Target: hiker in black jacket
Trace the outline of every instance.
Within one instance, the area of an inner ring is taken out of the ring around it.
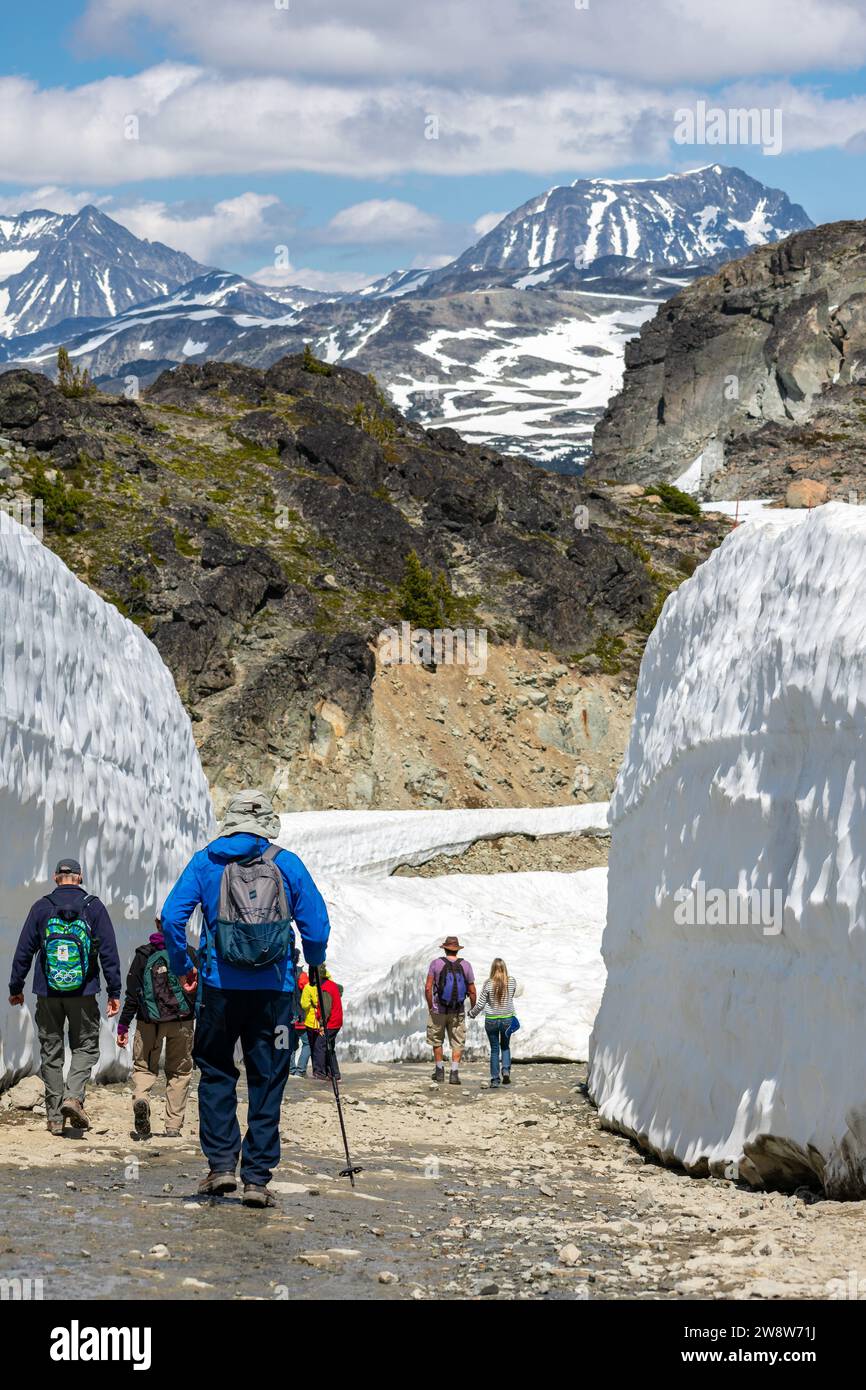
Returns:
[[[126,997],[117,1028],[118,1046],[127,1047],[130,1022],[137,1020],[133,1048],[133,1114],[135,1131],[141,1139],[151,1138],[151,1114],[148,1096],[157,1077],[162,1046],[165,1042],[166,1102],[165,1113],[165,1138],[178,1138],[181,1134],[193,1069],[193,1045],[196,987],[184,988],[170,968],[161,922],[158,917],[149,941],[136,949],[126,982]]]
[[[98,1002],[100,967],[108,989],[107,1017],[114,1017],[120,1008],[121,970],[113,924],[101,900],[83,891],[81,865],[72,858],[62,858],[56,866],[54,892],[34,903],[23,927],[14,956],[9,985],[9,1004],[23,1005],[26,979],[35,956],[33,991],[37,998],[36,1023],[39,1037],[48,1131],[60,1135],[67,1118],[76,1129],[88,1129],[90,1123],[83,1106],[86,1084],[98,1059],[100,1019]],[[65,1032],[67,1025],[72,1058],[64,1086]]]

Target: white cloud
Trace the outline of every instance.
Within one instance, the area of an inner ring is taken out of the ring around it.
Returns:
[[[689,87],[665,92],[645,85],[602,78],[575,79],[568,88],[502,95],[445,87],[304,84],[288,78],[225,76],[179,64],[163,64],[132,76],[110,78],[75,89],[39,90],[33,82],[19,77],[0,78],[0,180],[13,183],[106,185],[172,177],[312,171],[372,179],[409,171],[453,175],[522,170],[539,175],[570,168],[575,174],[607,174],[626,163],[653,164],[662,168],[683,157],[683,147],[671,145],[676,110],[707,94]],[[740,85],[729,94],[738,104],[783,107],[785,153],[842,146],[866,129],[866,95],[832,99],[816,89],[764,83]],[[717,154],[713,148],[697,149],[694,163],[707,162]],[[430,114],[438,119],[438,139],[428,139]],[[138,123],[138,139],[128,137],[133,116]],[[724,106],[729,96],[721,91],[711,101]]]
[[[97,196],[89,192],[76,192],[65,188],[50,186],[31,188],[12,194],[0,196],[0,213],[13,216],[26,211],[42,209],[59,214],[74,214],[87,205],[104,205],[108,200],[108,195]]]
[[[349,271],[323,271],[307,268],[297,268],[291,267],[279,268],[267,265],[247,277],[265,288],[278,288],[293,286],[319,291],[333,292],[350,291],[363,288],[372,282],[375,277],[365,273]]]
[[[402,243],[427,239],[440,231],[440,220],[410,203],[394,199],[372,199],[342,209],[330,221],[325,229],[323,239],[334,242],[366,245]]]
[[[472,229],[477,237],[481,238],[494,229],[502,220],[507,214],[504,212],[489,212],[476,219],[472,225]]]
[[[717,82],[741,77],[852,68],[866,60],[866,16],[861,0],[676,0],[594,0],[583,10],[564,0],[438,0],[421,11],[401,0],[293,0],[285,11],[266,0],[90,0],[80,33],[89,50],[127,44],[135,24],[144,20],[162,30],[178,50],[205,64],[228,70],[290,75],[315,79],[460,79],[483,89],[512,92],[545,83],[553,86],[586,72],[641,79],[650,71],[659,82]]]
[[[451,263],[455,258],[455,254],[445,253],[436,253],[432,254],[422,254],[415,257],[410,264],[410,269],[439,269]]]
[[[275,195],[263,195],[247,192],[236,197],[218,202],[210,210],[186,211],[183,206],[172,205],[159,201],[142,201],[107,209],[109,213],[137,236],[153,241],[161,241],[209,264],[217,260],[221,251],[261,242],[269,230],[264,214],[281,204]]]

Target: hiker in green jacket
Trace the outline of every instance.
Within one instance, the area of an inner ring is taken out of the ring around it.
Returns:
[[[165,1105],[165,1138],[180,1138],[192,1075],[196,985],[188,990],[171,971],[160,921],[158,917],[148,942],[137,948],[126,980],[126,997],[117,1027],[117,1042],[120,1047],[127,1047],[130,1022],[137,1020],[133,1048],[133,1115],[135,1132],[141,1140],[151,1138],[151,1110],[148,1097],[158,1074],[161,1051],[165,1043],[166,1100]]]

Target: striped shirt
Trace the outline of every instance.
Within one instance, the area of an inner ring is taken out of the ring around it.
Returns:
[[[493,995],[493,982],[489,978],[485,983],[479,995],[476,1004],[469,1011],[469,1016],[475,1018],[483,1009],[487,1019],[493,1020],[513,1017],[514,1013],[512,1005],[517,986],[516,979],[509,975],[508,980],[508,997],[505,1004],[494,1002]]]

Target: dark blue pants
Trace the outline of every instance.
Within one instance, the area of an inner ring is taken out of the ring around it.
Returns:
[[[245,1183],[267,1185],[280,1159],[279,1121],[280,1109],[291,1060],[290,1046],[294,1000],[292,994],[263,990],[223,990],[203,984],[194,1047],[194,1060],[201,1074],[198,1092],[201,1146],[212,1172],[234,1172],[241,1157],[240,1178]],[[237,1116],[237,1082],[240,1074],[234,1062],[234,1050],[240,1041],[247,1080],[248,1102],[248,1127],[242,1143]]]
[[[497,1080],[500,1076],[500,1061],[503,1072],[510,1072],[511,1066],[510,1037],[508,1030],[509,1019],[506,1024],[496,1020],[489,1020],[484,1021],[491,1052],[490,1062],[491,1068],[491,1077]]]
[[[338,1061],[336,1055],[335,1047],[339,1029],[327,1029],[330,1048],[330,1064],[328,1060],[325,1037],[320,1030],[307,1028],[306,1034],[312,1059],[313,1075],[315,1079],[327,1079],[333,1074],[337,1080],[342,1079]]]

